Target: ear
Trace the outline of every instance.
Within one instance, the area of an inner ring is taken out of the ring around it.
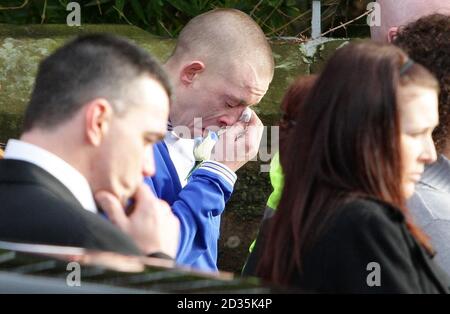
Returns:
[[[181,82],[185,85],[191,85],[194,80],[197,76],[199,74],[204,71],[205,67],[205,65],[200,61],[193,61],[183,67],[181,72],[180,74],[180,78]]]
[[[392,27],[388,29],[387,39],[389,43],[393,43],[398,35],[399,27]]]
[[[98,98],[100,99],[95,99],[84,106],[86,106],[85,113],[85,131],[86,137],[89,143],[94,146],[99,146],[102,142],[103,139],[108,132],[113,114],[113,110],[111,105],[106,99]]]

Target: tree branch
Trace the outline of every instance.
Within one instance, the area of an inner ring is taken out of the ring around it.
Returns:
[[[358,20],[363,17],[368,15],[374,11],[375,9],[376,8],[371,8],[373,9],[367,11],[359,16],[355,18],[329,30],[325,32],[320,35],[322,37],[329,33],[334,31],[340,28],[345,28],[345,26],[350,24],[357,20]]]
[[[10,7],[6,7],[0,6],[0,10],[8,10],[21,9],[25,7],[27,5],[28,5],[29,0],[24,0],[24,1],[20,6]]]

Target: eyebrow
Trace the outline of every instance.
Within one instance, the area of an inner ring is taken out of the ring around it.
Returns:
[[[237,103],[237,105],[233,105],[233,107],[236,106],[249,106],[249,104],[247,104],[247,102],[242,99],[237,98],[233,96],[228,96],[227,98],[233,102],[233,103]]]

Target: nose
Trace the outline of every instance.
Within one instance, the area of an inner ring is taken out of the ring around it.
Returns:
[[[230,108],[226,115],[221,116],[218,120],[219,122],[219,126],[222,127],[234,125],[240,118],[242,114],[246,108],[245,106],[238,106],[234,108]]]
[[[434,143],[431,137],[425,140],[424,145],[423,151],[421,155],[421,159],[425,164],[429,164],[435,162],[437,158],[437,154]]]
[[[144,176],[151,176],[155,174],[155,166],[153,154],[153,146],[150,145],[146,147],[144,154],[143,163],[142,172]]]

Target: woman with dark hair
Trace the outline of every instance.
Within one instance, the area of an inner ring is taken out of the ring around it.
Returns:
[[[284,182],[284,176],[280,160],[280,155],[284,155],[286,148],[286,140],[295,123],[296,117],[300,107],[304,102],[318,75],[299,76],[290,86],[284,96],[281,105],[282,116],[279,125],[279,152],[275,153],[270,164],[270,180],[273,190],[268,199],[261,224],[263,227],[268,219],[272,216],[278,205],[282,193]],[[254,271],[259,257],[259,251],[260,247],[254,240],[251,244],[249,250],[249,255],[243,268],[242,275],[254,275]],[[262,237],[263,235],[258,236]]]
[[[281,195],[283,187],[284,177],[281,164],[280,163],[280,155],[284,155],[286,150],[286,140],[289,134],[293,129],[299,109],[304,102],[316,79],[317,79],[317,75],[300,76],[291,84],[284,96],[281,105],[282,116],[279,123],[279,152],[276,153],[272,159],[270,166],[270,177],[273,190],[267,202],[267,208],[263,218],[267,218],[271,216],[278,205]]]
[[[432,134],[438,155],[437,161],[431,165],[425,167],[424,173],[418,183],[414,194],[408,201],[407,205],[416,222],[430,237],[431,242],[437,253],[434,260],[450,275],[450,15],[434,14],[419,19],[401,28],[395,40],[395,44],[407,52],[410,57],[433,73],[438,80],[440,85],[439,104],[438,108],[439,116],[439,124]]]
[[[448,277],[431,260],[433,250],[427,238],[411,219],[405,204],[406,199],[412,195],[425,165],[437,159],[431,135],[438,122],[437,102],[438,82],[426,69],[410,60],[401,50],[392,46],[367,42],[348,45],[340,49],[331,57],[297,116],[296,124],[288,139],[282,163],[285,176],[285,185],[279,205],[268,226],[268,232],[262,247],[257,274],[271,283],[288,286],[295,286],[308,291],[331,293],[447,293],[449,285]]]

